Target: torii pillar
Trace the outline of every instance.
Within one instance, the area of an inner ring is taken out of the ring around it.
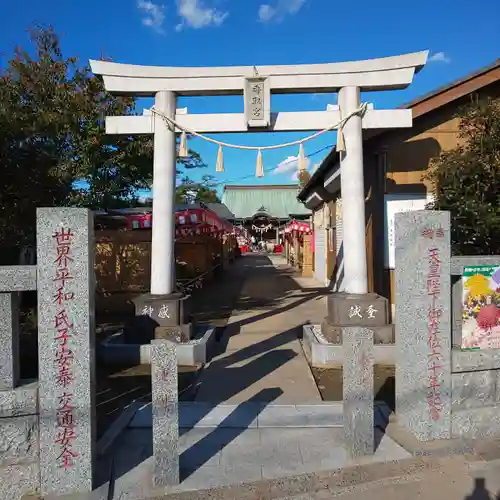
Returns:
[[[175,276],[175,203],[176,173],[176,132],[158,113],[150,117],[153,121],[154,133],[153,168],[153,204],[152,229],[150,293],[135,298],[134,302],[137,316],[145,318],[150,325],[146,325],[146,331],[155,328],[155,338],[180,341],[189,340],[192,335],[192,329],[183,300],[183,294],[176,291]],[[155,107],[167,117],[175,119],[177,96],[173,91],[160,91],[155,94]]]
[[[343,129],[345,147],[345,151],[340,152],[341,188],[342,199],[344,200],[342,215],[344,254],[344,264],[345,286],[346,291],[353,294],[368,294],[368,280],[366,248],[364,173],[362,128],[362,117],[353,115],[346,123]],[[347,116],[359,107],[361,103],[359,87],[349,86],[340,89],[338,101],[343,116]]]

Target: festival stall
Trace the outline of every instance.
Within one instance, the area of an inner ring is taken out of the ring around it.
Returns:
[[[302,269],[303,264],[304,244],[304,236],[308,235],[312,235],[312,229],[308,223],[292,219],[286,226],[284,230],[285,250],[287,261],[290,265],[298,269]],[[313,239],[311,238],[307,238],[307,242]]]
[[[98,291],[103,292],[103,296],[144,293],[148,291],[150,286],[152,222],[152,209],[145,207],[95,213],[96,235],[96,274]],[[176,230],[175,249],[176,279],[179,284],[200,277],[209,278],[217,267],[224,267],[237,257],[237,245],[233,225],[207,208],[199,206],[192,208],[180,206],[175,214]],[[124,302],[122,297],[118,302]]]
[[[179,208],[176,212],[175,216],[176,222],[176,237],[178,239],[189,236],[207,234],[212,235],[216,238],[221,238],[222,234],[231,234],[234,226],[227,221],[220,218],[213,212],[207,208],[199,207],[195,208]],[[151,208],[143,207],[145,208],[137,208],[118,210],[111,210],[107,212],[96,212],[96,226],[99,228],[117,228],[134,230],[143,229],[151,229],[153,216]]]
[[[250,250],[250,241],[248,235],[248,231],[243,227],[233,226],[233,230],[232,234],[236,239],[240,254],[248,253]]]

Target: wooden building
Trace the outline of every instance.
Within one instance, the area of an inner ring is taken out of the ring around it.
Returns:
[[[394,214],[401,211],[423,209],[432,198],[433,188],[424,178],[432,159],[460,144],[458,111],[474,98],[500,98],[500,59],[491,65],[414,100],[400,108],[413,110],[413,127],[408,129],[365,131],[364,140],[364,163],[366,206],[366,239],[369,289],[392,299],[394,295],[394,247],[393,230]],[[317,278],[328,283],[333,289],[341,289],[343,250],[342,246],[341,209],[343,202],[348,210],[349,200],[341,200],[339,155],[334,149],[323,162],[297,197],[305,206],[313,211],[313,229],[315,237],[315,274]]]

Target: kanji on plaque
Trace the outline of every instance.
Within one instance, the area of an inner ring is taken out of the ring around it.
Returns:
[[[247,122],[249,126],[266,126],[269,121],[269,114],[270,110],[266,109],[269,105],[270,98],[269,91],[266,85],[264,78],[249,78],[245,87],[245,103]]]
[[[77,438],[75,430],[75,421],[73,401],[73,394],[70,389],[74,379],[73,374],[74,355],[71,346],[73,335],[73,323],[68,312],[68,307],[75,296],[75,292],[66,288],[73,278],[70,267],[73,261],[71,244],[74,236],[70,228],[62,228],[53,235],[57,258],[54,260],[55,268],[53,280],[56,284],[53,297],[56,305],[56,312],[54,316],[54,339],[56,347],[54,362],[56,369],[56,384],[59,390],[58,398],[59,402],[56,415],[56,438],[54,444],[60,448],[57,454],[57,466],[66,469],[73,468],[74,460],[80,455],[73,448],[73,443]]]
[[[264,82],[258,82],[251,85],[251,114],[252,118],[257,119],[264,119],[263,97],[264,95]]]
[[[351,319],[355,317],[362,318],[361,310],[361,306],[357,305],[355,305],[350,307],[348,315],[349,317],[349,319]]]

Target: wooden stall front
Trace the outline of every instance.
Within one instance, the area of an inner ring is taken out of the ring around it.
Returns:
[[[151,265],[151,244],[152,234],[151,225],[147,221],[145,225],[141,224],[137,230],[120,227],[96,230],[95,258],[96,286],[97,295],[96,302],[97,310],[115,311],[120,309],[136,295],[149,292],[150,287]],[[197,278],[210,279],[215,268],[219,266],[225,267],[236,258],[236,240],[230,224],[210,221],[214,225],[200,224],[186,224],[177,216],[175,251],[175,277],[179,287]],[[135,215],[133,220],[138,220]]]

